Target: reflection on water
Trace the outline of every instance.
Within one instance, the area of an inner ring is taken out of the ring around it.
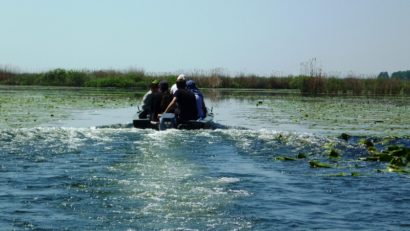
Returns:
[[[237,92],[233,95],[223,91],[205,103],[214,110],[216,123],[227,125],[227,129],[188,131],[170,130],[163,132],[125,128],[135,111],[135,106],[101,109],[91,107],[87,109],[66,107],[64,112],[71,116],[39,125],[20,128],[3,127],[0,131],[0,227],[7,230],[290,230],[334,229],[339,230],[401,230],[409,227],[410,184],[408,174],[401,172],[389,172],[389,162],[363,161],[372,152],[363,141],[370,140],[377,151],[382,152],[392,146],[410,147],[408,128],[408,100],[397,98],[305,98],[291,94],[266,92],[262,94]],[[332,168],[311,168],[310,161],[328,164]],[[338,137],[342,131],[352,135],[347,141]],[[336,151],[339,157],[329,157],[330,150]]]

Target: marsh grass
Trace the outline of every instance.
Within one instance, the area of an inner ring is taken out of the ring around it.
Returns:
[[[195,80],[198,86],[202,88],[227,88],[268,89],[298,89],[302,95],[368,95],[410,95],[410,81],[405,79],[391,78],[363,78],[351,76],[346,78],[330,77],[323,76],[322,74],[316,75],[284,76],[262,76],[242,74],[231,76],[221,71],[215,71],[206,72],[194,72],[187,75],[189,79]],[[46,72],[38,73],[18,73],[11,70],[4,69],[0,69],[0,84],[7,85],[29,85],[52,86],[93,87],[99,87],[103,88],[108,87],[146,89],[154,79],[161,80],[167,80],[171,85],[176,81],[177,74],[148,74],[141,70],[118,71],[114,70],[98,70],[94,71],[82,70],[84,71],[73,70],[57,69]]]

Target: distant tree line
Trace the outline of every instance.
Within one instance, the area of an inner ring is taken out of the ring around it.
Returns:
[[[380,79],[389,79],[389,78],[393,79],[410,80],[410,70],[406,70],[408,71],[401,71],[393,72],[390,77],[388,72],[380,72],[380,73],[377,78]]]
[[[319,95],[323,94],[334,95],[410,95],[410,71],[404,71],[394,72],[391,77],[385,72],[380,73],[377,77],[371,78],[347,77],[349,78],[325,77],[321,72],[309,71],[307,75],[291,76],[262,76],[241,74],[236,76],[232,76],[216,71],[208,73],[193,73],[188,75],[188,78],[195,80],[200,88],[238,88],[261,89],[298,89],[303,95]],[[141,70],[119,71],[112,70],[82,71],[58,69],[40,73],[19,73],[7,70],[0,70],[0,84],[5,85],[31,85],[54,86],[89,87],[107,87],[126,88],[147,89],[149,83],[155,79],[160,80],[166,80],[171,84],[175,82],[177,75],[173,74],[148,74]]]

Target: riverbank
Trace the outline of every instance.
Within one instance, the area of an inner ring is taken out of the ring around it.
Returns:
[[[395,78],[382,78],[370,77],[366,78],[356,77],[341,78],[330,76],[326,77],[321,75],[305,76],[307,75],[291,76],[259,76],[250,74],[248,75],[242,74],[234,76],[216,72],[212,73],[193,73],[186,75],[191,79],[195,80],[200,88],[223,88],[246,89],[288,89],[299,90],[301,94],[308,95],[320,95],[324,94],[335,95],[410,95],[410,81],[405,79]],[[177,74],[148,74],[141,70],[119,71],[111,70],[83,71],[59,69],[38,73],[21,73],[4,70],[0,70],[0,84],[5,85],[25,85],[48,86],[92,87],[105,88],[129,88],[145,90],[154,79],[161,80],[166,80],[171,83],[176,81]]]

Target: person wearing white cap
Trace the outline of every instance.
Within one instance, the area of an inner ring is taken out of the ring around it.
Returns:
[[[176,83],[172,85],[170,91],[172,95],[174,95],[178,88],[177,87]],[[184,74],[180,74],[177,78],[177,82],[178,80],[182,80],[186,81],[185,76]]]

